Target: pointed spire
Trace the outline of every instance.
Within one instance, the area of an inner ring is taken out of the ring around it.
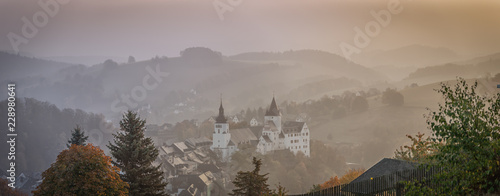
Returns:
[[[224,109],[222,103],[222,95],[221,93],[220,100],[219,114],[218,117],[216,119],[216,123],[227,123],[227,120],[224,115]]]
[[[280,116],[281,114],[275,100],[274,93],[273,91],[273,97],[270,107],[266,112],[266,116]]]

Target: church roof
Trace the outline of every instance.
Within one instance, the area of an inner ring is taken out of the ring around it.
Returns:
[[[224,109],[222,103],[222,99],[220,105],[219,110],[219,114],[216,118],[215,121],[216,119],[216,123],[227,123],[227,120],[225,116],[224,115]]]
[[[281,114],[277,105],[274,97],[273,96],[272,102],[269,109],[266,112],[265,116],[281,116]]]
[[[274,122],[275,121],[267,121],[263,128],[263,131],[279,131],[277,127]]]
[[[240,129],[230,130],[231,136],[231,141],[235,143],[236,144],[238,144],[254,140],[258,140],[258,139],[252,131],[248,128],[244,128]]]
[[[256,137],[256,138],[260,138],[260,137],[262,133],[263,127],[265,126],[255,126],[253,127],[249,127],[249,129],[253,132]]]
[[[286,134],[291,133],[299,133],[301,132],[303,127],[305,123],[303,122],[288,121],[283,124],[283,128],[282,128],[284,133]]]
[[[268,143],[272,143],[272,142],[268,135],[264,135],[262,136],[264,140]]]

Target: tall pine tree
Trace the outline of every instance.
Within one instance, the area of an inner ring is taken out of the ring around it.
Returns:
[[[236,187],[230,195],[237,196],[256,196],[267,195],[272,194],[267,183],[268,178],[267,175],[269,174],[259,174],[262,163],[260,159],[253,157],[253,163],[255,167],[253,171],[239,171],[237,174],[235,179],[233,183]]]
[[[128,111],[120,122],[121,131],[114,135],[114,144],[109,143],[108,147],[116,161],[113,161],[113,164],[120,168],[124,172],[119,176],[130,185],[129,191],[129,195],[134,196],[144,195],[151,196],[160,196],[167,195],[164,190],[167,184],[164,180],[163,173],[160,169],[161,165],[157,166],[153,166],[152,163],[157,157],[159,153],[155,147],[151,138],[144,137],[145,125],[146,121],[139,118],[136,112]]]
[[[78,125],[77,125],[72,132],[72,138],[69,140],[68,141],[67,147],[70,148],[72,144],[84,146],[88,138],[88,136],[85,136],[85,132],[80,129],[82,128]]]

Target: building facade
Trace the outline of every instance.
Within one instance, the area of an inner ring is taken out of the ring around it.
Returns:
[[[214,127],[213,137],[212,142],[212,146],[209,148],[216,153],[221,157],[223,161],[227,161],[229,159],[230,155],[236,151],[236,145],[232,142],[231,141],[231,134],[229,128],[229,124],[227,121],[226,117],[224,115],[224,109],[222,103],[222,99],[220,105],[219,110],[219,114],[215,120]]]
[[[219,154],[223,161],[228,161],[231,155],[238,150],[238,145],[243,144],[249,144],[256,145],[256,150],[263,155],[276,150],[283,150],[287,149],[296,154],[300,152],[309,158],[310,154],[310,134],[308,126],[305,122],[300,122],[290,121],[282,122],[282,115],[277,105],[274,96],[270,106],[270,107],[266,112],[264,119],[264,124],[259,139],[255,136],[249,128],[241,129],[231,130],[224,114],[224,109],[221,102],[219,109],[219,114],[215,120],[211,150]],[[232,132],[237,135],[232,136]]]
[[[257,146],[257,151],[261,153],[261,154],[265,154],[271,151],[287,149],[296,154],[301,151],[305,156],[310,157],[310,135],[309,130],[305,122],[301,122],[289,121],[282,123],[282,116],[280,111],[277,105],[274,96],[270,106],[270,108],[266,112],[264,125],[261,136],[259,139],[259,142]]]

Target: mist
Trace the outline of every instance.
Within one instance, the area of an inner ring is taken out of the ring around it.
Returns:
[[[275,184],[283,185],[292,194],[302,194],[335,176],[341,176],[354,169],[368,169],[384,158],[394,158],[395,150],[411,142],[407,136],[419,133],[432,136],[427,122],[429,113],[438,109],[443,100],[437,91],[441,83],[453,85],[458,77],[470,82],[478,81],[478,94],[493,95],[500,92],[497,87],[500,82],[500,3],[488,0],[470,1],[414,1],[322,0],[311,2],[296,0],[258,1],[231,1],[157,0],[59,1],[55,0],[23,1],[0,0],[0,86],[16,85],[19,144],[17,174],[25,173],[31,179],[41,179],[40,173],[49,168],[66,146],[75,125],[81,125],[90,138],[87,142],[102,149],[107,156],[112,156],[108,145],[120,130],[120,122],[129,109],[146,121],[145,136],[151,138],[160,153],[155,163],[162,163],[166,181],[175,188],[167,188],[170,194],[180,193],[193,175],[207,175],[213,182],[222,183],[212,194],[227,195],[234,187],[231,182],[239,171],[247,171],[253,168],[250,157],[254,156],[263,159],[262,171],[269,173],[269,183],[273,189]],[[272,130],[267,113],[273,108],[272,100],[276,101],[281,121],[272,123],[286,138],[284,127],[304,123],[307,131],[303,152],[298,153],[288,146],[264,153],[259,152],[259,142],[265,141],[265,129]],[[235,158],[223,157],[215,148],[218,107],[223,107],[229,130],[237,138]],[[7,119],[9,94],[0,93],[2,118]],[[0,160],[0,176],[7,176],[9,160],[3,155]],[[179,159],[188,166],[182,170],[175,167]],[[17,188],[27,193],[37,186]],[[214,165],[217,169],[204,170],[205,165]],[[0,153],[7,154],[9,149],[1,147]],[[6,134],[0,134],[0,140],[7,140]],[[7,122],[1,121],[0,126],[7,127]],[[185,145],[187,150],[174,150]]]

